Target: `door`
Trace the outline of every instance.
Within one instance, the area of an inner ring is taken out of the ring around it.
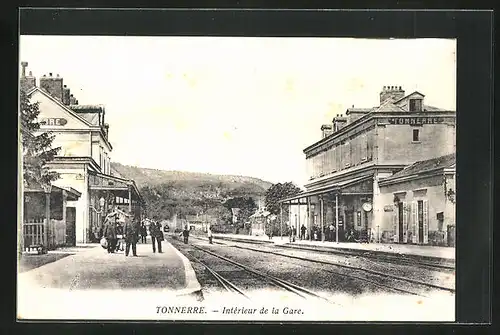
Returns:
[[[69,246],[75,246],[76,244],[76,211],[75,207],[67,207],[66,210],[66,245]]]
[[[404,241],[404,236],[403,217],[403,204],[404,203],[400,202],[398,204],[398,233],[399,231],[398,237],[398,241],[399,243],[403,243]]]
[[[421,244],[424,240],[424,223],[423,202],[424,201],[420,200],[417,202],[418,220],[418,240]]]

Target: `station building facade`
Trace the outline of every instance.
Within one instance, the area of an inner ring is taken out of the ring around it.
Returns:
[[[349,108],[344,115],[337,115],[330,124],[321,125],[321,139],[304,149],[309,180],[305,187],[307,191],[281,201],[282,206],[290,206],[288,222],[300,232],[300,226],[306,225],[309,239],[315,226],[322,233],[332,224],[335,229],[335,240],[343,240],[347,231],[356,231],[369,241],[384,242],[404,242],[395,239],[398,235],[392,217],[388,220],[384,207],[387,203],[387,195],[383,192],[391,192],[391,188],[382,188],[379,183],[418,161],[422,161],[455,153],[455,134],[456,112],[426,105],[424,93],[416,92],[408,94],[399,86],[384,86],[380,94],[380,105],[372,108]],[[417,243],[424,243],[429,240],[423,238]]]
[[[69,236],[67,240],[73,240],[77,243],[98,242],[100,235],[104,216],[110,210],[114,208],[124,209],[133,212],[135,216],[140,217],[144,202],[134,181],[113,175],[111,169],[111,160],[110,156],[113,148],[109,140],[109,126],[105,121],[105,108],[101,105],[79,105],[75,97],[70,93],[70,89],[63,85],[63,78],[58,76],[44,75],[39,81],[39,86],[36,85],[36,78],[31,75],[31,71],[27,77],[25,70],[27,63],[23,62],[23,69],[19,87],[28,95],[31,102],[38,102],[40,113],[38,117],[40,124],[40,132],[51,132],[54,136],[53,147],[60,147],[60,151],[53,161],[47,165],[50,169],[59,173],[60,178],[52,183],[56,186],[74,189],[81,195],[77,200],[67,201],[67,210],[74,215],[74,227],[70,227],[67,231],[73,231],[75,236]]]

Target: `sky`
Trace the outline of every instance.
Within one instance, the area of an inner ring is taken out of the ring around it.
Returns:
[[[321,139],[320,125],[330,123],[335,115],[344,113],[349,107],[373,107],[379,105],[379,94],[383,86],[401,86],[408,94],[417,90],[425,95],[425,104],[455,111],[456,93],[456,41],[451,39],[419,39],[397,40],[333,38],[177,37],[52,36],[20,36],[20,60],[29,62],[27,69],[38,79],[45,74],[60,75],[80,104],[104,104],[106,109],[106,122],[110,124],[109,139],[113,146],[111,161],[148,168],[252,176],[275,183],[291,181],[300,186],[307,181],[304,148]]]

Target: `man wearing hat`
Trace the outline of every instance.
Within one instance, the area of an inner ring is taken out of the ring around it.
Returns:
[[[139,233],[138,221],[132,217],[131,213],[126,213],[125,218],[124,232],[126,245],[125,250],[125,256],[128,256],[130,249],[131,244],[132,246],[132,252],[133,256],[137,256],[136,250],[136,246],[138,239],[138,231]]]
[[[108,214],[106,218],[106,221],[104,229],[103,234],[107,241],[107,249],[108,253],[114,253],[116,247],[117,239],[116,222],[117,216],[116,212],[111,212],[113,213]]]

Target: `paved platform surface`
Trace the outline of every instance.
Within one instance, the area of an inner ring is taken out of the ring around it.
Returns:
[[[163,253],[153,253],[151,244],[137,244],[137,251],[138,257],[131,257],[131,251],[127,258],[123,252],[109,254],[99,244],[79,246],[71,248],[64,248],[49,253],[71,252],[71,255],[28,271],[18,274],[18,280],[19,290],[25,285],[31,289],[35,287],[69,290],[117,289],[121,290],[134,289],[148,289],[177,291],[181,292],[199,289],[199,285],[191,273],[192,268],[188,260],[183,257],[169,242],[163,241]]]
[[[257,236],[230,234],[214,234],[214,238],[231,238],[243,240],[252,240],[299,247],[321,248],[322,249],[326,248],[364,252],[377,252],[389,254],[411,255],[414,256],[434,258],[440,258],[450,260],[455,260],[455,248],[449,247],[426,246],[418,245],[389,244],[375,243],[356,243],[336,242],[300,240],[290,243],[288,236],[283,236],[283,238],[276,236],[270,239],[266,236]]]

